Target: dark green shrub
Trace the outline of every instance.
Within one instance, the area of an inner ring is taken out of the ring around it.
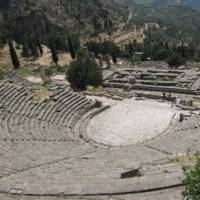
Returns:
[[[199,200],[200,198],[200,159],[198,159],[198,161],[194,167],[184,167],[184,171],[186,176],[186,178],[183,183],[185,184],[185,190],[183,194],[186,199],[187,200]]]
[[[80,90],[85,90],[88,85],[94,86],[95,87],[101,84],[102,82],[102,73],[100,67],[96,64],[94,60],[90,58],[88,54],[85,50],[81,49],[77,52],[77,58],[72,62],[67,71],[67,77],[73,88]]]
[[[182,58],[183,57],[177,54],[174,54],[168,58],[167,61],[167,62],[170,67],[175,67],[176,68],[184,64],[185,62],[186,61]]]
[[[4,79],[4,75],[5,75],[3,71],[0,69],[0,80],[3,80]]]

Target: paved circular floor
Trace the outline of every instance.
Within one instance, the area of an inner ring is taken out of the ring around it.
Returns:
[[[139,101],[134,98],[130,99],[126,99],[122,101],[113,101],[96,97],[98,100],[103,100],[104,104],[108,104],[111,105],[111,108],[97,115],[93,118],[88,126],[87,131],[88,132],[87,136],[91,139],[98,143],[113,146],[122,146],[131,145],[143,142],[151,139],[162,133],[169,125],[173,117],[179,112],[173,108],[171,108],[171,104],[166,102],[161,102],[150,100],[143,100]]]

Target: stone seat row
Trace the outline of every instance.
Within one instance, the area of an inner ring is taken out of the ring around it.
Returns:
[[[65,127],[65,129],[61,128],[55,124],[49,123],[44,121],[40,121],[36,119],[32,118],[28,118],[17,114],[13,114],[13,115],[5,113],[0,113],[0,139],[3,140],[69,140],[69,139],[68,135],[71,130],[69,128]]]
[[[186,120],[185,120],[182,122],[181,123],[177,120],[171,123],[169,127],[166,129],[162,135],[162,136],[165,135],[179,133],[184,133],[186,131],[191,130],[189,131],[195,130],[196,130],[196,129],[200,131],[200,117],[198,116],[193,116],[191,117]]]
[[[34,95],[29,92],[25,87],[21,86],[17,86],[7,83],[0,84],[0,139],[4,140],[8,139],[13,140],[31,140],[67,140],[69,135],[73,138],[73,129],[76,123],[81,119],[84,114],[95,107],[95,103],[87,99],[81,95],[73,92],[68,87],[60,86],[55,85],[49,88],[53,94],[47,100],[39,101],[34,101]]]
[[[48,141],[30,141],[0,141],[0,177],[12,174],[21,172],[21,171],[29,169],[50,163],[55,162],[75,156],[79,154],[79,150],[83,152],[88,147],[81,146],[78,144],[75,146],[73,142],[57,141],[50,142]]]

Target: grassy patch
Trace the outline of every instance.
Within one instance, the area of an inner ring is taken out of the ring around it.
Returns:
[[[50,76],[54,74],[59,72],[62,73],[66,71],[66,66],[62,66],[53,64],[54,65],[50,65],[46,70],[45,68],[45,74],[48,76]]]
[[[200,153],[195,153],[195,154],[183,156],[179,156],[175,158],[170,160],[170,163],[179,163],[183,165],[186,165],[191,163],[192,164],[196,163],[198,160],[199,157],[200,159]]]
[[[35,101],[39,101],[48,100],[49,98],[52,94],[53,93],[49,91],[41,88],[41,89],[36,90],[34,93],[34,99]]]
[[[33,75],[33,73],[31,69],[29,68],[22,67],[16,70],[16,71],[19,76],[25,77]]]
[[[171,77],[165,76],[161,76],[157,75],[157,77],[155,74],[154,79],[154,80],[159,81],[173,81],[177,78],[175,77],[173,77],[169,76]]]
[[[103,85],[102,87],[101,85],[96,87],[91,86],[87,86],[87,88],[86,88],[88,92],[100,92],[104,91]]]
[[[11,63],[6,63],[2,62],[4,63],[0,63],[0,69],[4,71],[8,71],[12,69],[13,68]]]
[[[5,75],[4,71],[0,69],[0,80],[3,80]]]
[[[48,86],[51,82],[52,81],[46,80],[43,81],[43,86]]]
[[[200,99],[195,99],[194,97],[193,102],[193,104],[196,106],[200,106]]]

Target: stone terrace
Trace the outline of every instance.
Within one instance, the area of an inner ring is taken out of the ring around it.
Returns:
[[[110,87],[127,89],[152,91],[171,92],[177,93],[194,94],[200,94],[200,75],[199,71],[191,70],[178,70],[164,69],[144,68],[120,67],[116,69],[113,69],[113,73],[109,77],[105,77],[105,83],[104,81],[105,86]]]

